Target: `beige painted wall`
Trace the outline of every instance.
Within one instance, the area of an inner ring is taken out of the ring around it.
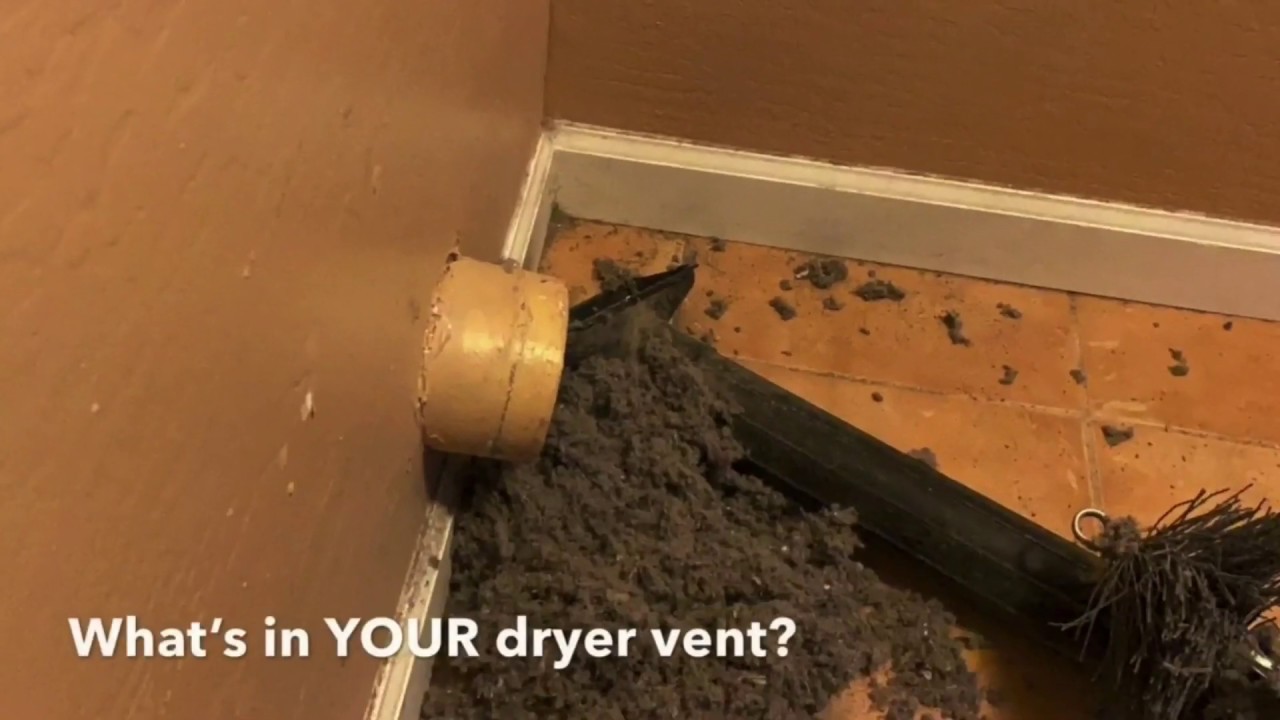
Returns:
[[[1280,223],[1280,5],[1260,2],[1079,2],[1032,0],[657,0],[644,2],[553,0],[547,106],[554,117],[766,151],[979,180],[998,184]]]
[[[361,717],[377,667],[369,658],[339,662],[318,642],[309,660],[262,660],[258,632],[266,614],[322,634],[321,617],[393,613],[423,512],[425,493],[413,407],[422,304],[443,252],[457,234],[472,253],[494,257],[539,127],[547,10],[545,0],[251,2],[247,0],[8,0],[0,4],[0,631],[0,718],[344,719]],[[251,660],[76,660],[66,618],[131,614],[155,626],[221,619],[253,630]],[[314,397],[314,418],[301,415],[307,393]]]

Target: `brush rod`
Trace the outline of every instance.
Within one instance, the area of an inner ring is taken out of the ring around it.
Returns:
[[[1080,657],[1080,641],[1056,626],[1079,618],[1087,609],[1090,594],[1103,569],[1098,557],[743,367],[690,336],[672,332],[677,348],[701,365],[708,375],[743,411],[734,418],[734,432],[758,473],[819,502],[854,507],[864,530],[936,571],[983,607],[1021,621],[1052,648]],[[669,320],[694,286],[695,265],[683,265],[657,275],[642,277],[573,307],[570,317],[566,362],[571,367],[586,357],[618,347],[632,312],[650,312]]]
[[[700,363],[708,375],[742,409],[733,422],[735,434],[751,461],[768,475],[821,502],[856,508],[860,527],[945,576],[986,607],[1028,621],[1053,648],[1079,655],[1079,641],[1055,625],[1075,620],[1086,611],[1092,589],[1102,570],[1101,561],[1093,554],[995,502],[719,354],[702,342],[675,332],[677,346]]]

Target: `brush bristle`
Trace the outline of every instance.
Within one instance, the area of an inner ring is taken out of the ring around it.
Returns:
[[[1087,613],[1069,626],[1088,638],[1097,626],[1106,626],[1104,670],[1118,690],[1134,700],[1143,717],[1152,720],[1181,720],[1199,715],[1208,697],[1224,678],[1238,678],[1242,645],[1252,625],[1280,603],[1280,517],[1263,504],[1244,506],[1240,493],[1202,493],[1170,510],[1142,536],[1131,519],[1110,521],[1097,545],[1108,562],[1106,572],[1096,588]]]

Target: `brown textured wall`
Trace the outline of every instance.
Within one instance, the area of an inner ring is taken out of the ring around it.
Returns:
[[[138,614],[152,626],[222,619],[253,629],[251,656],[260,658],[262,617],[312,628],[323,641],[320,617],[393,613],[423,512],[425,494],[413,405],[423,299],[456,232],[474,254],[495,255],[540,123],[547,6],[539,0],[312,2],[11,0],[0,4],[0,523],[0,718],[336,719],[362,716],[377,664],[363,657],[340,662],[318,642],[312,660],[77,660],[66,617]],[[308,391],[314,399],[314,418],[301,412]]]
[[[1280,223],[1280,5],[1256,2],[1045,2],[1038,0],[649,0],[645,2],[553,0],[547,106],[553,117],[766,151],[973,179],[999,184]]]

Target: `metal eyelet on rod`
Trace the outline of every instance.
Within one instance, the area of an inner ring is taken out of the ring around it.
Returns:
[[[1083,525],[1084,520],[1094,520],[1104,525],[1109,519],[1106,513],[1096,508],[1086,508],[1081,510],[1074,516],[1072,524],[1072,533],[1077,542],[1092,551],[1097,553],[1100,549],[1093,539],[1084,532]]]

